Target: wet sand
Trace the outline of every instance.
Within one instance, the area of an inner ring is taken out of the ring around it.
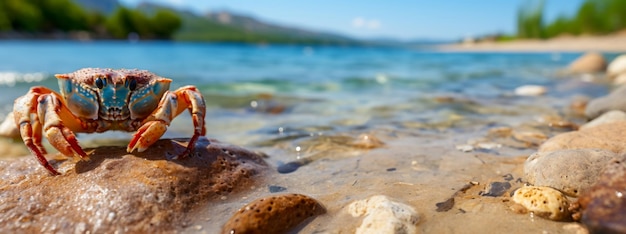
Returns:
[[[626,33],[619,33],[614,35],[602,36],[561,37],[544,40],[519,40],[507,42],[485,42],[467,43],[449,44],[436,47],[437,50],[453,52],[458,52],[462,51],[469,52],[585,52],[589,51],[606,52],[626,52]]]

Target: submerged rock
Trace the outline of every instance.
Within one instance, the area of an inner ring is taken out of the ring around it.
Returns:
[[[227,222],[222,229],[222,233],[284,233],[291,230],[311,218],[321,214],[326,213],[324,207],[316,200],[307,196],[299,194],[281,194],[255,200],[237,211]]]
[[[197,144],[195,150],[189,158],[177,160],[167,159],[185,151],[186,144],[171,140],[160,140],[150,147],[147,151],[133,155],[126,153],[126,147],[99,147],[88,151],[92,151],[91,160],[75,162],[71,160],[60,161],[50,160],[64,174],[52,177],[32,157],[0,162],[0,233],[26,232],[31,233],[86,233],[141,232],[146,233],[178,230],[198,206],[232,193],[248,188],[253,185],[267,167],[259,155],[239,147],[201,138]]]
[[[519,96],[540,96],[546,94],[547,92],[548,91],[546,87],[538,85],[525,85],[515,88],[514,93]]]
[[[538,150],[540,152],[563,150],[568,149],[605,149],[617,153],[619,153],[626,150],[626,142],[624,139],[624,132],[626,132],[626,121],[616,121],[609,124],[604,124],[593,127],[585,128],[578,131],[569,132],[560,134],[553,137],[548,140],[541,145]]]
[[[569,201],[566,196],[557,190],[549,187],[530,186],[526,186],[516,190],[511,199],[517,204],[522,206],[524,211],[531,212],[535,215],[551,220],[562,221],[571,220],[571,214],[568,209],[569,205]],[[517,206],[512,208],[517,210]]]
[[[614,90],[610,93],[608,95],[591,100],[588,104],[585,110],[585,114],[588,118],[593,119],[609,111],[614,110],[620,110],[626,112],[626,85],[623,85],[618,88]]]
[[[606,69],[607,63],[605,59],[602,54],[595,52],[589,52],[584,54],[571,63],[568,67],[569,71],[577,73],[585,73],[602,72]]]
[[[614,152],[602,149],[577,149],[573,150],[564,150],[545,152],[537,152],[530,156],[525,162],[524,167],[525,179],[530,183],[536,186],[545,186],[554,188],[559,190],[570,196],[578,197],[584,189],[588,189],[591,185],[595,183],[601,172],[608,162],[618,156]]]
[[[616,159],[610,162],[607,166],[595,185],[583,193],[578,201],[582,210],[582,217],[581,222],[589,229],[591,233],[626,233],[626,155],[622,155],[620,159]]]
[[[355,233],[360,234],[368,234],[389,233],[406,234],[417,233],[417,224],[419,221],[419,215],[412,206],[392,201],[387,197],[383,195],[378,195],[351,203],[348,208],[348,212],[354,217],[365,216],[361,224],[357,229]]]

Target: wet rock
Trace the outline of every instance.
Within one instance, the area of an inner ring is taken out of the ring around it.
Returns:
[[[545,186],[554,188],[559,190],[570,196],[578,197],[584,189],[588,189],[591,185],[595,183],[601,172],[608,162],[618,156],[612,151],[601,149],[576,149],[574,150],[564,150],[534,153],[525,162],[524,167],[525,179],[530,183],[536,186]]]
[[[593,119],[609,111],[614,110],[620,110],[626,112],[626,86],[621,86],[610,93],[608,95],[591,100],[586,107],[585,114],[588,118]]]
[[[92,152],[90,161],[50,160],[63,174],[58,176],[51,176],[32,157],[0,162],[0,233],[24,232],[29,233],[115,233],[147,233],[175,231],[180,228],[198,206],[253,186],[268,168],[261,156],[239,147],[204,138],[200,138],[193,153],[189,158],[177,160],[169,159],[185,150],[186,142],[170,140],[160,140],[143,153],[131,154],[126,153],[126,147],[103,147],[87,150]]]
[[[513,195],[512,200],[523,207],[525,211],[534,213],[534,215],[548,219],[558,221],[565,221],[571,219],[571,214],[568,209],[569,205],[569,201],[566,196],[557,190],[549,187],[529,186],[525,186],[516,190]],[[518,206],[513,206],[512,209],[518,209]]]
[[[607,75],[612,78],[616,77],[621,74],[626,74],[626,54],[624,54],[617,57],[611,61],[607,68]]]
[[[618,121],[626,121],[626,113],[622,111],[618,110],[612,110],[603,114],[591,121],[581,126],[580,129],[582,129],[610,123]]]
[[[602,54],[594,52],[588,52],[579,57],[568,66],[568,70],[572,72],[579,73],[584,73],[603,72],[607,66],[606,61]]]
[[[548,139],[548,137],[544,134],[540,132],[536,131],[513,131],[512,135],[514,139],[524,143],[525,145],[529,147],[534,146],[538,146]]]
[[[576,131],[559,134],[551,138],[540,146],[538,150],[539,152],[543,152],[570,149],[605,149],[616,153],[620,153],[626,149],[626,141],[624,141],[624,132],[626,132],[626,121],[616,121],[610,124],[605,124],[587,128]]]
[[[319,215],[325,213],[325,210],[321,204],[314,199],[304,195],[298,194],[281,194],[255,200],[239,210],[227,221],[222,230],[222,233],[284,233],[291,230],[311,218]]]
[[[540,96],[546,94],[548,90],[547,89],[546,87],[537,85],[525,85],[515,88],[514,93],[519,96]]]
[[[501,196],[507,192],[511,187],[511,184],[508,182],[491,182],[484,188],[486,189],[479,194],[483,196],[487,196],[496,197]]]
[[[388,197],[381,195],[377,195],[369,198],[351,203],[348,208],[348,212],[354,217],[366,216],[356,231],[357,234],[363,234],[392,233],[404,233],[406,234],[417,233],[417,224],[419,221],[419,215],[412,206],[392,201]]]
[[[623,74],[620,74],[613,78],[613,84],[616,85],[621,85],[626,83],[626,73],[621,73]]]
[[[582,217],[581,222],[589,229],[591,233],[626,233],[626,155],[622,155],[619,160],[615,159],[609,163],[602,174],[599,178],[597,183],[587,190],[585,190],[578,201],[582,209]]]

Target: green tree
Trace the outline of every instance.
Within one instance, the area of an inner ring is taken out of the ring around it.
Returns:
[[[43,17],[46,19],[47,24],[46,30],[52,30],[71,31],[74,30],[85,30],[88,28],[87,21],[87,13],[80,6],[69,0],[40,0],[39,3]]]
[[[11,26],[14,30],[35,32],[41,30],[44,19],[38,7],[32,3],[28,1],[22,0],[4,0],[4,5],[7,18],[11,21]]]
[[[518,9],[517,22],[517,31],[518,37],[525,38],[543,38],[545,35],[543,25],[543,16],[544,0],[538,2],[534,1],[528,1]]]
[[[10,20],[5,9],[5,8],[4,4],[0,3],[0,31],[8,31],[12,29]]]
[[[159,9],[155,14],[152,20],[152,25],[154,34],[157,38],[164,39],[170,39],[175,31],[176,31],[182,26],[182,21],[180,17],[173,11],[164,9]]]

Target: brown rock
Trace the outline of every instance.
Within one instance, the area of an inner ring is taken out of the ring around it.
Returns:
[[[626,121],[616,121],[609,124],[605,124],[587,128],[576,131],[559,134],[551,138],[540,146],[538,150],[539,152],[543,152],[570,149],[604,149],[619,153],[623,152],[626,148]]]
[[[590,233],[626,233],[626,155],[622,155],[621,159],[613,161],[608,165],[596,184],[582,194],[578,202],[583,211],[581,222],[589,229]]]
[[[250,203],[236,212],[223,227],[222,233],[284,233],[298,226],[309,218],[325,213],[325,208],[314,199],[304,195],[298,194],[283,194],[259,199]]]
[[[51,161],[63,174],[59,176],[51,176],[31,157],[10,161],[0,161],[0,233],[86,233],[140,232],[148,233],[173,231],[180,228],[182,224],[199,204],[205,204],[222,196],[249,188],[267,167],[259,155],[241,148],[212,140],[210,144],[206,138],[201,138],[197,144],[195,152],[189,158],[178,160],[167,159],[185,150],[185,144],[170,140],[159,140],[145,152],[134,155],[126,154],[126,147],[100,147],[92,150],[91,161]]]
[[[588,52],[578,58],[569,65],[568,69],[572,72],[581,73],[585,73],[602,72],[606,69],[607,63],[605,59],[602,54],[594,52]]]

